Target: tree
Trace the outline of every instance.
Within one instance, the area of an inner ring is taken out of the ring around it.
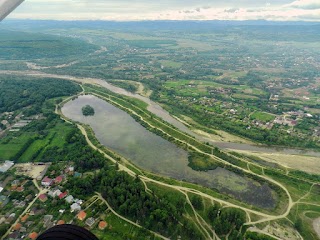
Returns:
[[[198,196],[199,195],[195,195],[191,198],[191,202],[194,207],[198,210],[203,210],[203,202],[202,197]]]

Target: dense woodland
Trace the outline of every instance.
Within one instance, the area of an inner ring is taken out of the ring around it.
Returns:
[[[93,107],[89,105],[87,105],[82,108],[82,112],[84,116],[93,116],[95,113],[95,111]]]
[[[6,75],[2,75],[0,78],[0,113],[6,112],[10,112],[27,107],[29,108],[24,111],[25,114],[30,115],[34,115],[41,111],[41,107],[44,102],[49,99],[64,96],[68,96],[73,95],[80,90],[79,86],[68,81],[61,80],[55,79],[46,79],[32,80],[27,77],[18,77]]]

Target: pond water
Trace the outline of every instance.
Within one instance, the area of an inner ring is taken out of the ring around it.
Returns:
[[[275,204],[271,190],[268,186],[261,186],[256,182],[238,175],[227,170],[219,168],[213,171],[203,172],[195,171],[188,166],[188,153],[184,150],[174,144],[147,130],[134,120],[129,114],[94,96],[90,95],[85,95],[66,103],[62,109],[62,113],[70,119],[86,124],[90,125],[100,143],[111,149],[121,155],[130,160],[139,167],[155,173],[181,180],[199,184],[211,188],[215,188],[222,192],[229,194],[242,201],[262,207],[273,207]],[[83,116],[81,108],[86,105],[91,105],[95,110],[95,116]],[[262,196],[250,199],[246,196]]]

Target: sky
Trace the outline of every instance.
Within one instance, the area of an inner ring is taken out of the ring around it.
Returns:
[[[10,19],[39,19],[62,20],[113,20],[120,21],[143,20],[254,20],[261,19],[279,21],[320,21],[320,0],[112,0],[51,0],[47,1],[43,0],[26,0],[15,12],[10,15]]]

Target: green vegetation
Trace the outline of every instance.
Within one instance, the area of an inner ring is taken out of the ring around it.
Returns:
[[[138,90],[138,86],[136,84],[123,80],[125,81],[117,80],[109,80],[111,81],[107,81],[109,82],[113,85],[117,86],[126,90],[130,92],[134,93]]]
[[[261,120],[259,121],[268,122],[272,121],[276,118],[272,115],[267,113],[261,112],[254,112],[251,116],[252,119]]]
[[[22,25],[29,32],[14,32],[5,30],[9,25],[1,25],[0,40],[1,70],[20,70],[37,69],[49,73],[89,78],[105,79],[131,92],[137,92],[136,82],[141,83],[154,93],[150,97],[194,128],[215,134],[219,129],[265,145],[285,146],[319,150],[319,68],[319,27],[315,25],[293,26],[276,25],[260,26],[222,26],[213,22],[201,23],[189,22],[187,27],[175,22],[129,23],[97,23],[89,29],[87,23],[44,23],[39,26],[31,25],[27,22]],[[102,217],[115,227],[101,232],[95,232],[102,239],[157,239],[147,229],[159,232],[168,238],[203,239],[208,238],[195,217],[197,212],[210,225],[203,228],[210,232],[211,227],[221,239],[274,239],[261,233],[247,231],[246,221],[263,221],[255,226],[262,229],[268,224],[277,224],[294,229],[305,239],[316,239],[317,235],[312,226],[312,221],[320,216],[319,201],[319,176],[288,168],[254,157],[220,150],[179,131],[146,110],[147,105],[139,100],[122,97],[92,86],[84,86],[87,92],[101,95],[117,106],[126,111],[147,129],[187,150],[189,154],[189,166],[198,171],[209,171],[214,174],[223,171],[227,180],[215,175],[217,182],[222,181],[240,190],[247,188],[245,180],[255,182],[248,187],[254,192],[241,192],[235,200],[235,193],[210,189],[190,183],[177,181],[148,173],[126,162],[123,158],[101,146],[89,131],[89,137],[95,145],[135,172],[137,176],[133,177],[118,169],[118,164],[112,164],[103,155],[89,147],[84,137],[75,125],[64,122],[53,112],[57,103],[81,90],[76,84],[64,80],[18,77],[0,77],[0,128],[7,131],[0,131],[0,160],[12,159],[17,162],[50,162],[57,164],[65,161],[74,163],[77,171],[84,173],[82,178],[71,178],[64,187],[69,188],[72,194],[89,200],[98,190],[117,212],[145,228],[138,229],[111,214]],[[287,208],[288,198],[283,189],[287,189],[292,198],[293,205],[288,216],[271,221],[258,213],[262,212],[279,216]],[[141,179],[140,174],[162,182],[195,189],[192,193],[161,186]],[[58,209],[68,207],[63,205],[46,203],[48,213],[58,214]],[[253,199],[263,203],[262,209],[244,203]],[[64,38],[63,35],[76,36],[92,40],[92,45],[75,38]],[[197,194],[196,190],[215,197],[221,204]],[[23,127],[14,129],[13,125],[23,120],[32,121]],[[99,202],[93,206],[104,213],[107,207]],[[9,226],[4,224],[0,229],[0,236]],[[24,198],[22,193],[14,193],[11,197]],[[183,194],[188,194],[195,213]],[[35,230],[44,230],[43,224],[39,222]],[[66,213],[65,220],[70,221],[74,216]],[[0,174],[0,181],[4,183],[6,174]],[[270,190],[274,199],[264,197]],[[4,211],[12,211],[12,204],[5,207]],[[50,33],[57,36],[35,33],[31,31]],[[234,206],[248,208],[246,213]],[[96,51],[105,46],[107,53]],[[269,182],[267,178],[279,183],[284,187]],[[258,194],[253,194],[257,188],[261,190]],[[15,211],[18,215],[23,211]]]
[[[259,233],[253,232],[248,231],[245,235],[246,239],[249,240],[275,240],[275,238]]]
[[[29,77],[19,77],[3,75],[0,78],[0,114],[4,112],[11,112],[25,108],[23,112],[25,116],[31,116],[37,114],[41,110],[41,106],[46,100],[58,97],[65,96],[69,96],[74,95],[74,93],[80,90],[79,86],[64,80],[54,79],[43,79],[35,80]]]
[[[189,162],[188,166],[195,170],[200,171],[214,170],[215,169],[220,166],[225,166],[223,164],[218,162],[210,157],[206,155],[195,152],[192,152],[190,153],[188,158]]]
[[[0,38],[0,55],[2,60],[34,60],[44,58],[60,58],[62,57],[68,59],[73,58],[80,55],[85,56],[93,51],[97,50],[99,47],[92,45],[88,44],[84,44],[84,42],[75,38],[70,38],[68,39],[56,36],[37,33],[17,32],[5,30],[1,29]]]
[[[87,106],[82,107],[82,112],[84,116],[93,116],[95,113],[95,111],[93,107],[89,105],[85,105]]]

